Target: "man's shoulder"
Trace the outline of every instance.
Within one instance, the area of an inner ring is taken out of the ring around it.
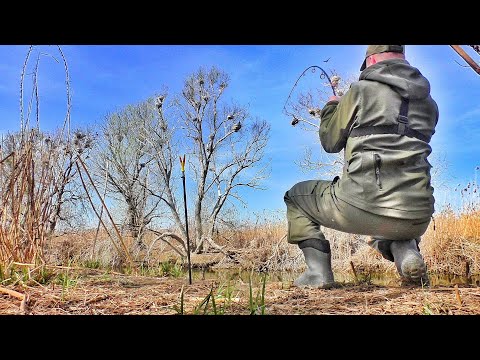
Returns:
[[[362,93],[364,88],[372,85],[368,84],[368,81],[359,80],[352,83],[351,84],[349,88],[348,92],[350,96],[354,96]]]
[[[365,79],[361,79],[352,84],[350,89],[354,93],[360,94],[365,93],[372,93],[372,92],[376,93],[386,88],[392,88],[387,84],[375,80]]]
[[[368,88],[373,87],[378,85],[378,82],[370,80],[362,79],[352,83],[350,86],[350,91],[360,91],[366,88]]]
[[[356,87],[354,88],[361,89],[368,87],[376,86],[378,83],[377,81],[368,79],[362,79],[352,83],[351,88]]]

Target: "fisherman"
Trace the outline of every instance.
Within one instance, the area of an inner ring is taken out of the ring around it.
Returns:
[[[428,284],[427,269],[419,248],[420,239],[429,225],[434,209],[434,198],[430,172],[431,166],[427,159],[432,150],[429,144],[439,117],[438,106],[431,96],[429,81],[405,59],[405,45],[368,45],[359,78],[342,97],[332,96],[320,112],[321,120],[319,134],[321,145],[329,153],[337,153],[344,149],[344,169],[341,177],[335,177],[332,181],[314,180],[299,182],[286,192],[284,198],[287,208],[288,232],[287,242],[297,244],[303,253],[307,267],[306,271],[293,282],[298,287],[328,288],[334,286],[334,277],[331,267],[331,253],[330,244],[321,231],[321,226],[348,233],[369,235],[367,243],[378,251],[385,259],[394,262],[400,276],[409,281],[421,284]]]

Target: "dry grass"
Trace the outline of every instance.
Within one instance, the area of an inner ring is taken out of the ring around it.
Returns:
[[[250,285],[238,279],[230,284],[221,283],[216,280],[196,280],[189,286],[186,279],[160,278],[91,273],[71,274],[77,281],[70,288],[63,287],[53,282],[47,286],[22,287],[16,286],[17,290],[25,293],[28,300],[21,309],[19,299],[0,293],[0,314],[61,314],[99,314],[172,315],[181,313],[182,303],[181,294],[183,290],[183,314],[196,314],[200,308],[200,314],[227,314],[246,315],[251,313]],[[301,314],[411,314],[480,314],[480,288],[464,286],[420,288],[416,287],[382,286],[367,284],[344,284],[338,288],[326,290],[303,289],[292,287],[291,283],[267,280],[265,292],[265,313],[270,315]],[[211,305],[207,308],[200,306],[211,291],[215,298],[216,310]],[[262,290],[260,284],[254,284],[251,289],[254,296]]]
[[[231,255],[229,258],[217,252],[211,257],[202,254],[194,255],[193,264],[198,267],[250,269],[257,271],[277,271],[300,270],[305,266],[301,252],[298,248],[287,243],[286,238],[286,223],[281,221],[267,221],[237,229],[226,229],[218,235],[215,241],[226,248]],[[435,221],[431,223],[421,242],[420,247],[428,266],[430,273],[463,276],[480,274],[480,215],[479,211],[464,213],[457,215],[449,210],[435,216]],[[95,243],[95,231],[89,231],[76,234],[69,234],[53,239],[46,248],[49,264],[66,265],[70,263],[83,264],[94,261],[99,267],[116,269],[120,271],[125,264],[105,232],[101,230]],[[330,240],[332,248],[332,264],[335,272],[352,273],[351,261],[359,274],[373,274],[382,273],[392,275],[397,274],[394,264],[384,259],[374,250],[366,244],[367,237],[343,233],[329,229],[324,229],[325,237]],[[164,242],[157,242],[151,247],[154,238],[154,234],[146,234],[144,241],[145,246],[141,247],[132,239],[125,236],[126,244],[136,264],[154,267],[165,261],[182,263],[186,260],[179,258]]]
[[[4,143],[11,149],[5,153],[2,148],[0,152],[0,195],[0,264],[4,265],[13,262],[21,262],[34,263],[43,260],[43,250],[47,238],[50,233],[52,217],[56,210],[55,202],[58,197],[58,189],[66,184],[57,178],[52,165],[54,155],[49,155],[47,146],[39,137],[37,131],[22,132],[21,138],[10,137],[9,141]]]
[[[429,268],[438,273],[461,275],[466,276],[480,273],[480,210],[471,210],[458,215],[450,211],[441,212],[435,219],[435,231],[432,224],[428,229],[421,247],[424,253]]]
[[[223,314],[251,314],[251,301],[248,282],[239,274],[225,278],[205,279],[205,273],[195,272],[193,285],[187,285],[185,273],[174,275],[165,271],[147,271],[141,276],[129,276],[124,273],[128,269],[105,231],[100,231],[97,241],[94,230],[50,238],[44,248],[44,259],[49,265],[41,267],[25,266],[10,267],[10,272],[2,275],[0,298],[0,314],[177,314],[180,310],[182,287],[183,291],[183,312],[187,314],[202,313],[211,314],[214,309],[200,307],[209,293],[213,293],[217,308]],[[392,276],[388,284],[380,286],[373,283],[367,275],[377,273],[396,274],[393,264],[385,260],[364,242],[365,237],[324,229],[326,237],[331,240],[334,266],[337,281],[342,281],[339,288],[324,290],[301,289],[292,287],[292,280],[304,266],[303,257],[297,247],[286,243],[286,222],[281,220],[271,221],[267,218],[260,222],[237,229],[225,230],[218,234],[216,241],[227,249],[231,256],[227,257],[220,253],[193,255],[192,260],[197,268],[226,268],[247,269],[256,273],[260,271],[272,272],[266,284],[265,295],[265,314],[480,314],[480,287],[461,284],[454,287],[449,283],[446,288],[434,284],[429,288],[411,287],[398,283],[398,277]],[[431,273],[465,275],[465,263],[469,264],[469,275],[478,274],[479,234],[479,211],[464,212],[458,215],[451,211],[445,211],[435,216],[435,230],[432,222],[420,244]],[[164,263],[185,263],[164,242],[157,242],[152,246],[155,236],[147,234],[142,248],[132,239],[125,236],[125,242],[136,264],[158,269]],[[281,280],[273,278],[273,272],[280,270],[295,270]],[[259,294],[260,286],[257,280],[252,289],[253,294]],[[351,263],[354,264],[359,280],[353,277]],[[23,300],[9,294],[24,294]]]

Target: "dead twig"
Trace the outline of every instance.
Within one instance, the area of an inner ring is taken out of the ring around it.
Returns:
[[[455,288],[455,292],[457,303],[458,301],[459,306],[462,306],[462,301],[458,287],[457,283],[454,288]]]
[[[107,215],[110,220],[115,231],[125,252],[124,254],[132,267],[135,268],[134,264],[127,247],[126,246],[122,236],[119,231],[107,207],[92,178],[86,166],[81,157],[77,157],[77,161],[76,164],[81,177],[81,170],[78,164],[80,163],[88,178],[98,197]],[[88,193],[88,189],[86,187],[84,183],[83,184],[86,192]],[[101,222],[101,217],[98,216]],[[116,245],[114,241],[112,242]],[[93,202],[92,205],[93,207]]]
[[[350,261],[350,265],[353,273],[354,275],[355,281],[358,281],[358,279],[355,267],[354,266],[353,261]]]
[[[11,290],[0,286],[0,293],[4,293],[9,295],[13,297],[15,297],[21,300],[24,300],[25,296],[25,294],[23,294],[14,290]]]
[[[28,294],[25,294],[6,288],[0,286],[0,293],[4,293],[8,295],[16,298],[20,300],[21,300],[20,307],[20,311],[24,313],[26,313],[28,309],[28,304],[29,298]]]

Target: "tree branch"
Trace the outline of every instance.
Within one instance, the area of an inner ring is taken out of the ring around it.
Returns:
[[[476,73],[480,75],[480,67],[464,50],[458,45],[450,45],[459,55],[459,56],[463,58],[467,63]]]

